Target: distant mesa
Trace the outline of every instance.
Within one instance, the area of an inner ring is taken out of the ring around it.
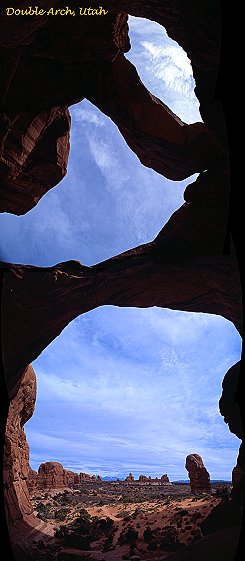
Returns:
[[[185,466],[188,472],[190,480],[191,491],[192,493],[205,492],[211,492],[210,474],[205,467],[202,458],[197,454],[191,454],[187,456]]]
[[[32,492],[38,489],[62,489],[74,484],[78,485],[84,482],[96,482],[100,483],[103,479],[99,476],[91,475],[81,472],[80,474],[64,469],[62,465],[58,462],[46,462],[39,465],[38,473],[31,468],[29,470],[27,481],[27,485],[30,492]]]
[[[35,492],[37,490],[63,489],[73,485],[80,485],[84,483],[102,483],[103,481],[101,476],[92,475],[82,472],[78,473],[67,470],[58,462],[45,462],[40,465],[37,472],[30,467],[28,472],[27,483],[28,488],[31,493]],[[154,484],[163,485],[161,484],[171,485],[171,484],[166,473],[159,478],[153,478],[150,476],[140,475],[138,480],[135,479],[131,472],[124,480],[118,481],[122,484],[126,482],[127,483]]]
[[[167,475],[167,474],[162,475],[161,478],[155,477],[156,478],[152,478],[151,476],[140,475],[138,481],[137,479],[136,481],[131,472],[130,472],[128,476],[125,478],[125,482],[134,483],[132,482],[137,482],[147,484],[153,483],[154,484],[166,484],[171,485],[171,484]]]

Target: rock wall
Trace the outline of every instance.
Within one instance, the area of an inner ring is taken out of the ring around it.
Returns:
[[[240,370],[240,363],[235,363],[227,372],[223,380],[222,387],[222,394],[219,403],[220,412],[224,419],[225,423],[227,423],[230,431],[238,437],[243,442],[240,446],[237,460],[237,464],[234,468],[232,474],[232,479],[233,489],[232,494],[235,501],[243,506],[245,487],[245,462],[244,439],[244,429],[240,407],[239,400],[242,394]]]
[[[11,400],[9,426],[6,433],[5,472],[8,517],[13,521],[31,515],[26,488],[27,447],[14,408],[21,409],[25,391],[21,382],[28,366],[71,320],[80,314],[101,305],[136,306],[160,306],[179,310],[216,313],[228,318],[242,334],[242,324],[240,280],[236,262],[230,254],[227,227],[229,187],[229,172],[225,126],[222,109],[216,89],[221,33],[219,0],[189,0],[105,0],[104,7],[110,11],[106,18],[53,18],[6,18],[3,8],[0,17],[0,63],[3,77],[0,95],[1,119],[0,143],[2,151],[0,172],[1,210],[22,215],[35,205],[44,193],[65,176],[69,149],[69,135],[70,119],[67,107],[85,97],[97,106],[115,122],[128,144],[143,164],[172,179],[180,179],[200,170],[198,179],[187,187],[184,195],[185,203],[169,220],[155,240],[93,267],[85,267],[76,261],[61,263],[49,269],[2,263],[1,267],[4,275],[2,317],[4,327],[2,341],[5,373]],[[130,47],[127,24],[127,13],[151,19],[166,27],[167,33],[185,49],[191,61],[204,125],[187,126],[145,88],[134,67],[123,56]],[[17,459],[16,452],[19,445],[10,426],[18,428],[24,460]],[[57,6],[58,0],[44,0],[42,8]],[[238,464],[242,468],[243,449],[240,449]],[[77,1],[71,0],[70,7],[77,8]],[[234,482],[239,480],[235,471]]]
[[[61,180],[65,173],[69,149],[69,132],[70,122],[67,106],[86,98],[98,107],[114,121],[130,147],[137,155],[143,164],[172,179],[178,180],[208,168],[210,160],[217,156],[217,142],[221,153],[225,150],[223,113],[219,103],[214,98],[218,70],[221,29],[217,2],[196,3],[169,0],[163,3],[159,0],[149,0],[118,1],[104,2],[108,14],[104,17],[28,17],[28,23],[17,17],[7,17],[3,8],[0,18],[0,64],[3,69],[3,84],[0,96],[0,106],[3,113],[0,141],[3,149],[2,165],[0,169],[1,185],[1,211],[23,214],[32,208],[46,191]],[[169,35],[183,46],[192,62],[197,94],[201,104],[202,116],[213,137],[203,124],[187,126],[159,99],[150,93],[143,85],[133,65],[125,58],[124,53],[130,49],[130,41],[128,33],[127,13],[136,16],[142,16],[156,21],[165,26]],[[43,8],[57,5],[57,0],[44,0]],[[77,10],[77,1],[71,0],[70,7]],[[25,156],[23,161],[19,159],[20,152]]]
[[[1,191],[0,212],[13,212],[18,215],[25,213],[36,205],[42,196],[50,189],[62,180],[66,173],[68,160],[69,148],[70,114],[66,108],[54,107],[38,114],[34,112],[15,114],[0,114],[0,167]]]
[[[72,485],[79,485],[83,483],[96,482],[100,483],[103,479],[99,476],[91,475],[81,472],[80,474],[64,469],[62,465],[58,462],[46,462],[39,465],[38,473],[29,468],[27,483],[28,488],[31,493],[34,493],[38,490],[64,489]]]
[[[10,526],[33,514],[33,508],[29,496],[27,485],[27,481],[29,470],[29,449],[24,430],[24,424],[32,415],[34,411],[36,395],[36,378],[32,366],[29,366],[21,379],[21,384],[15,397],[10,403],[5,437],[4,466],[4,484],[6,511],[7,519]]]
[[[207,492],[211,492],[210,476],[207,470],[204,465],[202,458],[197,454],[189,454],[186,459],[186,468],[188,472],[190,480],[191,491],[192,493]]]
[[[92,267],[85,267],[74,261],[59,264],[50,268],[43,268],[2,264],[4,273],[3,306],[4,331],[3,335],[4,363],[10,397],[17,391],[20,374],[61,331],[75,316],[101,305],[138,306],[158,306],[187,311],[208,312],[222,315],[234,323],[241,334],[242,329],[240,281],[236,263],[227,250],[223,251],[226,236],[229,188],[229,174],[222,108],[214,96],[218,71],[220,40],[220,8],[218,2],[167,1],[163,3],[158,0],[112,1],[104,4],[109,13],[105,18],[34,18],[20,24],[20,18],[0,17],[3,67],[12,71],[4,74],[5,96],[1,101],[5,112],[4,120],[11,124],[6,137],[4,159],[12,164],[1,168],[3,189],[9,194],[9,201],[3,196],[3,210],[19,213],[26,212],[29,203],[40,198],[39,180],[48,159],[41,150],[32,180],[37,187],[33,197],[31,187],[15,180],[16,193],[4,188],[18,163],[18,178],[22,177],[28,167],[28,161],[48,133],[50,140],[47,146],[57,170],[57,138],[62,145],[60,164],[64,174],[69,150],[68,140],[69,116],[64,107],[86,97],[114,120],[130,146],[144,164],[173,179],[183,178],[194,172],[203,170],[198,179],[187,187],[184,196],[186,202],[171,218],[154,241]],[[187,126],[145,88],[132,64],[123,55],[131,47],[128,35],[127,13],[152,19],[165,26],[170,36],[183,46],[191,61],[196,82],[196,89],[205,126],[201,123]],[[44,193],[52,185],[48,163],[43,184]],[[63,120],[64,128],[51,132],[55,118]],[[58,3],[54,0],[44,0],[47,8]],[[71,7],[77,8],[77,2],[71,2]],[[20,130],[29,131],[21,137]],[[25,159],[18,157],[21,149]]]

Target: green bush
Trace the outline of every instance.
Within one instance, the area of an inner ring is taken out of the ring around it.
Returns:
[[[66,519],[69,512],[69,509],[65,508],[62,508],[55,511],[55,519],[62,521],[64,521]]]

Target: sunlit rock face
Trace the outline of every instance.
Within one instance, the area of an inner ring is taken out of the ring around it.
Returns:
[[[27,484],[29,490],[32,494],[38,490],[50,490],[54,489],[61,490],[66,489],[70,486],[88,482],[95,482],[100,483],[103,479],[99,476],[91,475],[82,472],[79,474],[70,470],[66,470],[59,462],[45,462],[40,465],[38,469],[38,473],[30,468],[29,469]]]
[[[197,454],[189,454],[186,459],[186,468],[188,472],[190,480],[190,484],[192,493],[207,492],[211,492],[210,476],[207,470],[204,465],[202,458]]]
[[[29,471],[29,449],[24,430],[24,424],[32,415],[34,411],[36,395],[36,378],[32,366],[29,366],[23,375],[21,380],[21,384],[15,397],[10,403],[5,438],[4,465],[4,485],[7,517],[10,524],[14,524],[18,521],[22,520],[23,517],[31,515],[34,510],[30,501],[27,485],[27,479]]]

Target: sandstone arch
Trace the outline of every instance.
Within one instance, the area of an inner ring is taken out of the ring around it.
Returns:
[[[229,183],[226,134],[221,104],[215,97],[221,35],[219,3],[215,1],[151,0],[111,0],[108,22],[89,22],[90,27],[83,34],[77,22],[55,21],[57,42],[51,42],[51,25],[47,18],[33,18],[31,25],[22,20],[8,19],[1,13],[0,63],[3,74],[1,98],[2,156],[0,172],[2,198],[1,211],[22,214],[34,206],[45,192],[61,180],[66,171],[69,148],[69,117],[68,106],[86,97],[114,120],[127,142],[144,164],[175,179],[187,176],[195,171],[202,171],[197,181],[186,188],[184,205],[174,214],[155,240],[93,267],[85,267],[76,262],[63,263],[47,268],[2,263],[3,280],[3,359],[10,399],[14,399],[20,389],[20,381],[29,364],[70,321],[79,314],[104,304],[140,306],[160,306],[189,311],[200,311],[221,314],[232,322],[242,332],[240,280],[235,258],[224,245],[227,226]],[[186,128],[174,114],[170,120],[177,135],[168,136],[150,121],[142,124],[136,101],[142,97],[151,115],[162,112],[165,129],[170,111],[143,88],[133,66],[125,62],[124,54],[130,47],[127,32],[127,13],[152,19],[165,26],[170,36],[183,46],[191,60],[202,117],[209,133],[201,126],[201,135],[195,134],[195,127]],[[129,78],[134,85],[131,103],[126,82]],[[47,8],[57,5],[57,0],[44,0]],[[70,1],[71,7],[78,2]]]

